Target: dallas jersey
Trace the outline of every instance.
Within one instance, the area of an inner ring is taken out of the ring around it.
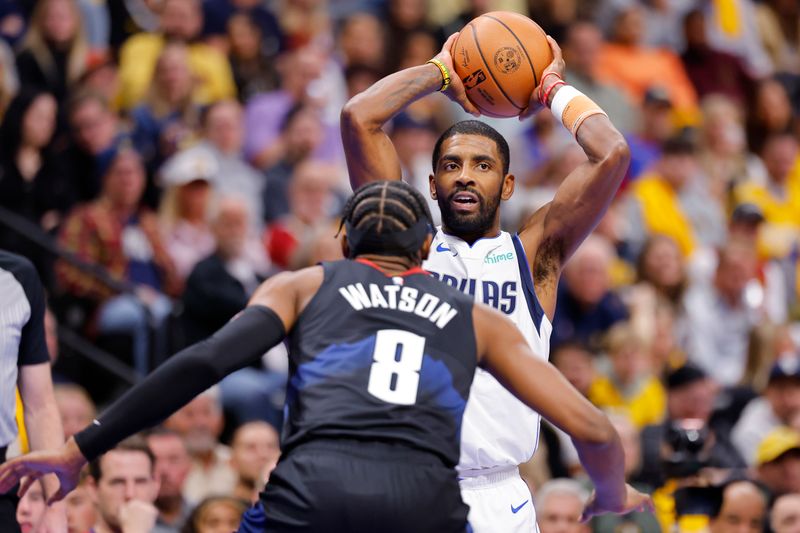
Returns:
[[[324,281],[301,314],[289,334],[290,360],[283,442],[284,451],[289,451],[298,445],[316,439],[358,439],[402,444],[437,455],[451,469],[458,461],[462,418],[477,364],[477,350],[472,318],[473,300],[467,296],[434,280],[420,267],[398,276],[388,276],[368,262],[343,260],[324,264]]]
[[[471,246],[460,238],[446,234],[439,228],[433,241],[429,258],[423,265],[434,277],[482,302],[501,311],[513,321],[527,340],[536,355],[546,360],[549,355],[549,343],[552,326],[542,309],[535,294],[528,260],[519,237],[502,231],[497,237],[480,239]],[[462,475],[479,474],[510,468],[526,462],[532,457],[538,443],[540,416],[517,399],[486,371],[477,368],[462,424],[460,461],[458,467]]]

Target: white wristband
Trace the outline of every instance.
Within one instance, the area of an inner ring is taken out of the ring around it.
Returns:
[[[564,85],[557,90],[550,106],[551,112],[558,121],[560,123],[569,129],[569,126],[563,124],[563,112],[569,102],[574,98],[583,94],[571,85]]]

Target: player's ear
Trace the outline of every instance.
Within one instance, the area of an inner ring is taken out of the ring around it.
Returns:
[[[501,192],[501,200],[506,201],[510,199],[515,189],[515,176],[512,174],[508,174],[504,177]]]
[[[350,254],[350,250],[349,245],[347,238],[346,229],[343,227],[341,231],[340,241],[341,249],[344,258],[349,258]]]
[[[435,177],[432,173],[430,176],[429,174],[429,184],[430,196],[433,200],[437,200],[435,181]]]
[[[421,247],[420,251],[421,259],[422,261],[427,260],[429,255],[433,239],[433,233],[428,233]]]

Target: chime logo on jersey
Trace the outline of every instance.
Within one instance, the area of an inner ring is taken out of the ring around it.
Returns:
[[[429,270],[428,272],[435,278],[476,298],[476,293],[479,300],[485,304],[495,308],[506,314],[510,315],[515,311],[517,303],[518,287],[517,281],[506,281],[501,283],[485,280],[480,280],[473,278],[462,278],[460,279],[448,274],[441,274]],[[497,254],[497,257],[503,257],[511,255],[513,260],[513,254]]]

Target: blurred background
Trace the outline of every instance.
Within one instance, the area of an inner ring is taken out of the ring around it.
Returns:
[[[0,247],[32,259],[49,293],[48,333],[54,374],[68,433],[90,421],[93,413],[180,348],[208,336],[240,310],[258,283],[276,272],[339,258],[337,215],[350,190],[337,123],[345,101],[391,72],[424,63],[439,51],[446,37],[483,12],[505,8],[530,16],[561,44],[567,64],[567,81],[594,99],[629,140],[633,158],[626,180],[604,220],[566,266],[559,292],[551,360],[585,396],[612,415],[628,451],[628,480],[656,495],[657,516],[612,517],[581,526],[573,518],[587,492],[577,456],[564,435],[549,425],[525,476],[535,493],[541,531],[724,531],[744,509],[755,509],[748,531],[800,532],[800,100],[800,1],[782,0],[2,0],[0,16]],[[198,399],[170,423],[183,437],[196,473],[177,484],[187,503],[216,492],[251,499],[276,458],[287,362],[282,346]],[[529,121],[485,119],[507,137],[518,190],[503,209],[503,227],[509,231],[551,199],[563,178],[586,158],[573,139],[545,109]],[[426,191],[433,143],[447,126],[468,116],[438,93],[415,103],[387,126],[409,182]],[[268,423],[257,427],[258,459],[229,461],[235,429],[254,420]],[[213,485],[206,476],[217,467],[223,475]]]

